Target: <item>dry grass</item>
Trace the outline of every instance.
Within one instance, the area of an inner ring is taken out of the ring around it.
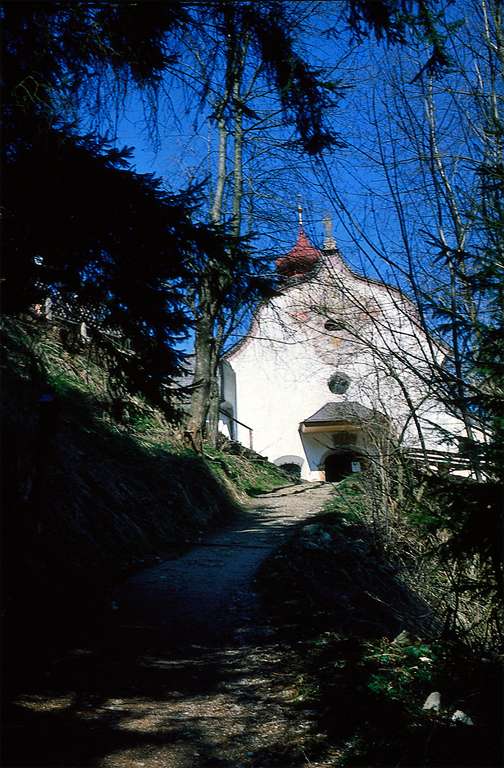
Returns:
[[[442,515],[442,497],[435,493],[437,481],[435,475],[427,478],[409,469],[405,473],[404,467],[400,474],[403,483],[399,500],[391,494],[384,500],[374,476],[364,474],[335,487],[335,495],[328,508],[345,519],[358,521],[366,526],[367,534],[386,560],[393,566],[398,580],[428,606],[430,611],[430,635],[436,637],[457,638],[472,648],[490,652],[502,648],[504,623],[501,603],[496,592],[496,586],[488,567],[477,554],[452,554],[453,535],[448,528],[431,523]],[[464,493],[464,487],[453,483],[453,494]]]

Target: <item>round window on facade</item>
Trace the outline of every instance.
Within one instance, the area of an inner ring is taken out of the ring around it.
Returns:
[[[324,328],[329,331],[332,331],[343,330],[344,328],[343,324],[340,322],[332,320],[327,320],[324,324]]]
[[[333,374],[328,381],[328,387],[330,391],[334,394],[344,394],[348,389],[351,381],[350,377],[343,373],[338,373]]]

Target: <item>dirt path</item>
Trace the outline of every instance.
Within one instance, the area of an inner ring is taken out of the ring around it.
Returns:
[[[200,543],[184,556],[143,571],[130,579],[117,594],[115,602],[122,625],[141,629],[149,625],[163,635],[167,644],[181,646],[195,638],[205,643],[217,644],[242,637],[250,630],[256,633],[258,620],[256,599],[253,589],[253,580],[260,563],[286,540],[293,525],[317,513],[329,495],[330,486],[319,484],[283,489],[255,499],[248,508],[232,525]]]
[[[102,637],[62,659],[54,668],[43,693],[24,693],[16,702],[8,727],[11,745],[5,766],[98,766],[102,768],[208,768],[221,765],[227,768],[325,766],[335,763],[310,761],[306,751],[317,739],[311,714],[291,705],[296,696],[290,672],[294,651],[283,646],[262,614],[253,589],[254,576],[261,562],[284,541],[294,526],[317,513],[330,494],[331,486],[318,484],[281,490],[262,496],[228,528],[200,543],[180,558],[163,562],[130,578],[117,593],[109,620],[104,624]]]

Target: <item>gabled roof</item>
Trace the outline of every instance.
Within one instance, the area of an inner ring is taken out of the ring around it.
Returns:
[[[384,415],[366,407],[357,402],[328,402],[314,414],[303,421],[304,424],[310,424],[329,423],[341,421],[346,422],[350,421],[357,422],[367,422],[380,418],[385,419]]]
[[[377,286],[395,294],[400,301],[404,301],[411,310],[411,318],[423,333],[424,329],[417,318],[417,310],[413,303],[400,288],[358,273],[348,265],[332,236],[326,237],[322,250],[315,247],[307,238],[300,220],[297,242],[286,255],[276,260],[277,269],[281,276],[280,293],[284,295],[290,291],[314,280],[327,263],[331,264],[337,262],[342,268],[342,277],[338,278],[344,281],[347,275],[363,283]],[[263,308],[272,300],[268,298],[262,300],[257,306],[252,318],[248,332],[231,347],[225,354],[225,358],[229,360],[243,348],[250,341],[252,330],[258,328],[258,318]],[[444,344],[443,350],[446,355],[449,351]]]

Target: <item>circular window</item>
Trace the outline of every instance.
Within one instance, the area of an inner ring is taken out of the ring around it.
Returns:
[[[338,373],[333,374],[328,381],[328,387],[330,391],[334,394],[344,394],[348,389],[351,382],[350,377],[343,373]]]
[[[331,320],[327,320],[324,324],[324,328],[329,331],[335,331],[344,329],[344,327],[342,323],[337,321]]]

